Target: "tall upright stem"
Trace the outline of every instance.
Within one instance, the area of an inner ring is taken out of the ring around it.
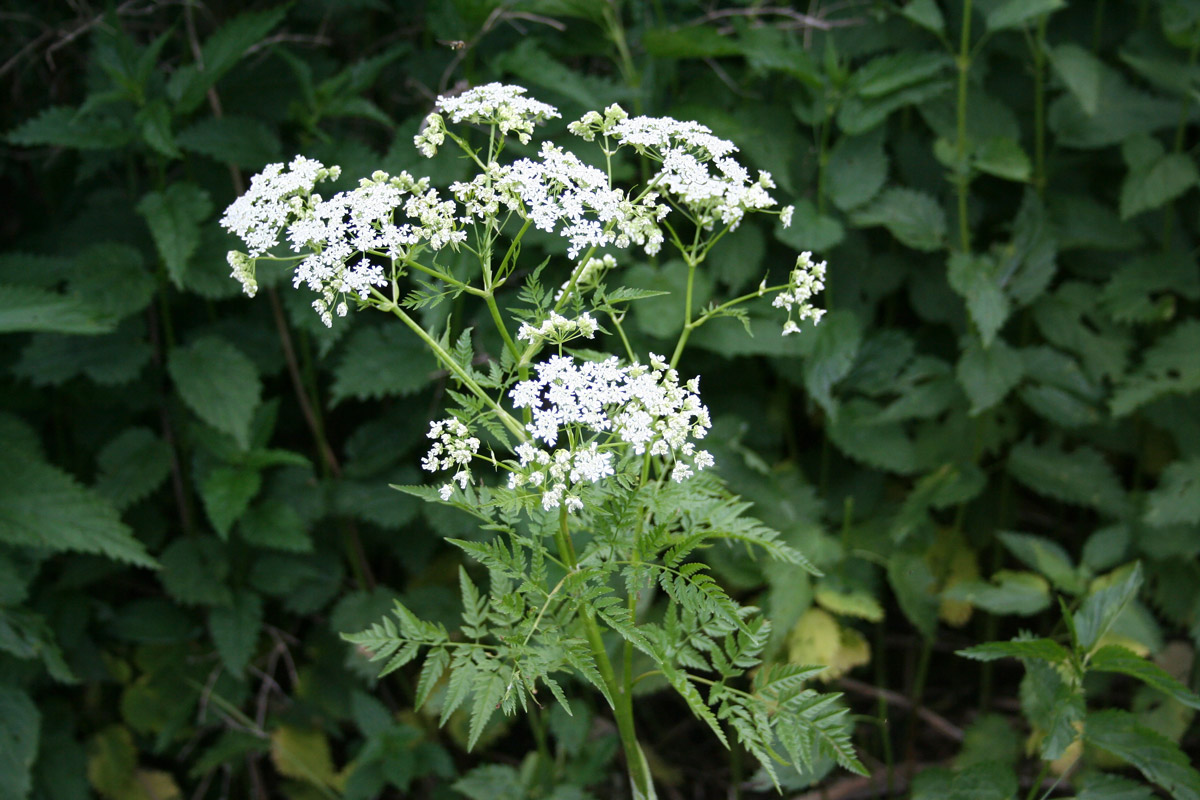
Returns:
[[[956,175],[960,244],[962,252],[970,252],[970,235],[967,217],[968,191],[970,176],[967,160],[967,102],[968,76],[971,62],[970,43],[970,30],[972,11],[972,0],[964,0],[959,53],[957,59],[958,75],[957,98]]]

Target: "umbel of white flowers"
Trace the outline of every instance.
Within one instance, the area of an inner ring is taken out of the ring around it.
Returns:
[[[472,180],[452,184],[446,199],[425,178],[376,172],[352,190],[324,198],[313,190],[319,182],[338,179],[342,170],[299,155],[288,165],[272,164],[252,178],[249,190],[226,209],[220,223],[244,242],[248,251],[228,253],[231,274],[251,297],[256,293],[255,262],[280,245],[281,234],[292,252],[304,255],[295,268],[293,285],[305,284],[318,295],[312,305],[326,325],[348,312],[348,301],[367,301],[373,287],[386,287],[407,260],[418,260],[422,252],[458,248],[482,220],[496,225],[510,213],[542,230],[566,238],[571,259],[592,248],[637,246],[653,256],[666,240],[661,223],[676,207],[704,230],[737,227],[747,212],[777,213],[786,228],[792,220],[792,206],[772,211],[777,204],[768,191],[776,187],[769,173],[760,170],[754,178],[733,156],[737,147],[697,122],[629,115],[615,104],[601,112],[591,111],[567,128],[586,142],[600,140],[608,157],[627,146],[659,166],[645,186],[630,193],[612,185],[606,172],[583,163],[576,155],[545,141],[535,159],[521,158],[507,164],[487,162]],[[492,83],[453,97],[440,97],[413,144],[425,155],[433,156],[451,133],[445,123],[491,126],[502,136],[513,135],[528,144],[536,125],[560,115],[556,108],[525,96],[524,88]],[[814,264],[807,253],[800,258],[776,304],[789,310],[784,334],[798,330],[794,318],[819,320],[820,312],[807,301],[824,283],[824,263]]]

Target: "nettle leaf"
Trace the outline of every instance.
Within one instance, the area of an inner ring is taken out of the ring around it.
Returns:
[[[999,283],[994,262],[988,257],[956,252],[949,257],[947,277],[951,287],[966,300],[968,312],[979,333],[985,348],[990,346],[995,336],[1010,313],[1010,304]]]
[[[945,243],[947,224],[946,214],[935,198],[928,194],[916,190],[894,187],[885,190],[869,204],[850,215],[852,222],[859,227],[884,226],[902,243],[914,249],[928,252],[940,249]]]
[[[1081,779],[1076,796],[1077,800],[1152,800],[1156,795],[1151,787],[1143,783],[1137,782],[1112,774],[1094,772]]]
[[[1135,599],[1143,581],[1143,575],[1140,562],[1135,562],[1132,568],[1122,574],[1116,573],[1110,575],[1107,584],[1089,594],[1080,607],[1072,616],[1075,637],[1080,648],[1088,652],[1110,629],[1127,606]]]
[[[943,52],[908,50],[876,57],[854,70],[847,88],[847,92],[867,98],[877,98],[939,76],[953,67],[953,60]]]
[[[111,331],[115,322],[100,309],[90,306],[79,298],[32,286],[0,286],[0,334],[22,332],[53,332],[69,334],[97,334]]]
[[[1113,414],[1120,417],[1163,395],[1174,392],[1185,393],[1200,389],[1200,359],[1195,358],[1200,349],[1200,321],[1189,319],[1180,322],[1147,349],[1141,367],[1128,375],[1114,391],[1110,402]]]
[[[206,117],[179,132],[175,139],[180,148],[207,156],[219,162],[250,168],[258,168],[281,157],[282,147],[278,137],[272,128],[259,119],[229,115],[221,117]]]
[[[969,648],[957,651],[958,655],[977,661],[989,661],[1010,657],[1025,660],[1043,661],[1049,664],[1063,664],[1069,660],[1070,654],[1062,645],[1051,639],[1043,638],[1039,639],[1016,639],[1005,642],[989,642]]]
[[[903,16],[923,28],[935,34],[943,34],[945,30],[945,23],[943,15],[935,0],[912,0],[900,11]]]
[[[1059,249],[1064,251],[1072,249],[1130,250],[1141,245],[1142,237],[1135,226],[1122,220],[1114,209],[1087,195],[1064,192],[1056,192],[1047,199]]]
[[[1076,45],[1069,45],[1068,56],[1063,54],[1060,47],[1052,51],[1052,62],[1072,92],[1058,97],[1049,107],[1048,122],[1060,146],[1079,148],[1099,148],[1121,143],[1131,136],[1173,126],[1178,118],[1178,104],[1133,88],[1120,72],[1108,66]],[[1094,106],[1087,108],[1084,104],[1094,102]]]
[[[352,333],[335,368],[331,402],[335,405],[349,398],[364,400],[394,395],[410,395],[426,386],[432,378],[436,367],[432,358],[425,350],[421,342],[400,325],[383,326],[358,326]]]
[[[1059,77],[1073,95],[1084,113],[1090,116],[1095,114],[1099,106],[1104,66],[1096,56],[1086,49],[1076,44],[1067,42],[1054,47],[1049,50],[1050,61]]]
[[[1161,143],[1147,135],[1127,139],[1121,149],[1130,170],[1122,185],[1120,199],[1120,214],[1122,219],[1128,219],[1140,213],[1161,207],[1185,192],[1200,180],[1200,175],[1193,160],[1187,155],[1180,153],[1166,153]]]
[[[1017,27],[1027,23],[1043,15],[1051,13],[1066,6],[1065,0],[1007,0],[992,7],[986,17],[986,24],[989,32],[996,32]]]
[[[233,524],[247,509],[261,487],[261,474],[258,470],[244,467],[232,467],[223,466],[212,469],[202,482],[200,491],[206,512],[214,528],[222,539],[227,539]]]
[[[257,43],[281,21],[289,8],[285,5],[273,9],[243,13],[226,23],[203,43],[199,63],[185,65],[173,73],[167,84],[167,92],[174,102],[178,113],[185,114],[195,110],[203,101],[207,90],[229,71],[249,48]]]
[[[828,314],[812,335],[815,341],[811,355],[804,361],[804,384],[811,397],[834,419],[837,415],[837,407],[831,393],[833,386],[850,372],[859,349],[862,337],[862,327],[855,312],[838,310]]]
[[[826,192],[830,200],[839,210],[846,211],[859,207],[874,197],[886,182],[889,162],[884,149],[884,130],[877,129],[870,133],[859,136],[842,136],[831,151],[826,169]]]
[[[208,613],[208,628],[224,667],[236,676],[241,676],[254,654],[262,626],[263,616],[262,600],[258,594],[247,590],[240,590],[233,595],[233,603],[228,606],[214,608]]]
[[[1032,175],[1032,165],[1028,156],[1015,139],[1004,137],[992,137],[981,142],[972,152],[971,163],[974,168],[981,172],[1010,181],[1021,182],[1028,182]]]
[[[856,397],[839,405],[837,418],[831,421],[826,430],[841,451],[852,458],[875,467],[902,474],[912,474],[921,470],[923,466],[912,440],[901,423],[884,417],[885,410],[876,404]]]
[[[156,567],[158,563],[147,554],[142,543],[135,538],[130,528],[121,522],[115,508],[99,494],[81,485],[71,476],[32,454],[10,450],[0,451],[0,541],[14,546],[54,552],[67,551],[98,554],[116,560],[139,566]]]
[[[845,237],[844,226],[836,219],[826,214],[819,213],[813,202],[806,198],[801,198],[795,202],[792,224],[788,229],[777,229],[776,238],[796,250],[809,250],[815,252],[824,252],[840,244]]]
[[[1114,709],[1090,713],[1085,721],[1084,736],[1087,742],[1123,759],[1133,765],[1149,780],[1163,787],[1177,800],[1194,800],[1200,797],[1200,775],[1177,745],[1157,732],[1140,724],[1136,716],[1126,711]]]
[[[895,111],[906,106],[922,104],[949,92],[955,84],[951,79],[936,79],[930,81],[919,83],[881,97],[870,99],[857,96],[848,97],[838,106],[837,123],[844,134],[852,136],[863,134],[878,127]]]
[[[1161,526],[1176,524],[1194,524],[1200,522],[1200,457],[1173,462],[1164,469],[1158,487],[1147,494],[1144,521],[1150,525]]]
[[[36,116],[25,121],[4,137],[11,144],[21,146],[50,146],[84,150],[91,149],[102,150],[119,148],[131,139],[131,132],[114,117],[80,113],[79,109],[61,106],[46,109]]]
[[[14,686],[0,684],[0,798],[26,798],[32,787],[32,768],[38,757],[41,716],[33,701],[25,691]]]
[[[972,338],[964,350],[956,368],[956,376],[971,402],[970,415],[976,415],[1000,403],[1019,382],[1024,372],[1024,366],[1020,355],[1002,339],[997,339],[987,346]]]
[[[1132,343],[1128,333],[1118,328],[1098,312],[1100,291],[1093,285],[1072,281],[1061,284],[1053,293],[1045,295],[1033,305],[1034,318],[1041,332],[1049,342],[1080,357],[1086,372],[1094,379],[1105,377],[1116,378],[1125,372],[1126,354]]]
[[[153,357],[153,351],[147,339],[145,321],[140,317],[130,317],[113,332],[96,336],[81,337],[55,333],[35,333],[22,350],[20,359],[13,368],[14,374],[24,377],[36,386],[57,386],[81,375],[98,384],[108,386],[125,384],[136,379]]]
[[[225,547],[221,541],[211,536],[187,536],[173,541],[161,554],[162,569],[160,579],[168,595],[183,605],[228,606],[233,602],[233,594],[225,583],[230,570]]]
[[[1154,323],[1169,321],[1175,315],[1175,294],[1191,299],[1200,298],[1200,277],[1197,273],[1195,258],[1190,254],[1176,251],[1143,253],[1121,263],[1103,289],[1102,296],[1104,307],[1115,321],[1126,323]]]
[[[172,454],[169,445],[145,427],[134,427],[126,430],[110,441],[97,455],[98,473],[95,488],[98,493],[108,498],[118,510],[123,510],[149,495],[163,483],[169,475]]]
[[[1005,531],[998,534],[1000,540],[1011,553],[1028,566],[1048,578],[1059,590],[1072,594],[1081,594],[1085,588],[1083,580],[1077,571],[1070,556],[1064,548],[1056,542],[1047,538],[1018,532]]]
[[[1093,671],[1114,672],[1127,675],[1170,696],[1180,703],[1195,709],[1200,709],[1200,697],[1155,663],[1139,656],[1127,648],[1119,645],[1106,645],[1094,651],[1088,661],[1088,670]]]
[[[239,516],[237,531],[242,539],[257,547],[298,553],[309,552],[313,549],[313,542],[302,517],[292,506],[281,500],[268,498],[252,507]]]
[[[1039,613],[1051,604],[1049,585],[1045,579],[1035,573],[1000,570],[993,575],[990,583],[979,580],[964,580],[953,584],[941,594],[944,599],[965,602],[995,614],[1011,614],[1027,616]]]
[[[1129,513],[1130,502],[1115,472],[1100,452],[1086,445],[1069,452],[1049,443],[1040,446],[1027,439],[1012,448],[1008,461],[1008,472],[1021,483],[1033,491],[1069,504],[1093,508],[1113,516],[1120,517]]]
[[[212,203],[208,193],[196,185],[185,182],[172,183],[164,192],[153,191],[146,194],[138,204],[137,210],[146,220],[160,256],[173,283],[181,288],[188,263],[200,243],[200,226],[212,211]]]
[[[1082,723],[1086,712],[1083,693],[1066,681],[1057,666],[1040,660],[1027,659],[1025,663],[1026,673],[1021,682],[1019,692],[1022,712],[1043,734],[1039,749],[1042,759],[1051,760],[1059,759],[1079,736],[1078,726]]]
[[[887,566],[888,579],[903,613],[920,633],[928,639],[932,639],[936,631],[939,608],[939,601],[934,591],[935,579],[926,561],[922,556],[898,551],[888,559]]]
[[[202,420],[218,430],[232,436],[240,447],[248,449],[254,413],[260,402],[261,382],[256,365],[236,347],[223,338],[209,336],[172,351],[168,360],[168,370],[176,387],[184,401]]]

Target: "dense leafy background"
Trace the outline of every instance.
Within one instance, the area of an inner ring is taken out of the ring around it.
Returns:
[[[0,798],[371,797],[617,796],[624,791],[612,727],[600,705],[570,718],[548,708],[531,722],[496,720],[470,755],[465,718],[444,729],[411,710],[416,674],[383,679],[336,635],[378,621],[396,596],[427,617],[457,618],[457,559],[444,537],[482,537],[468,519],[385,488],[417,481],[421,432],[441,405],[445,380],[397,326],[362,314],[325,329],[283,274],[261,274],[266,296],[246,301],[223,261],[229,242],[215,221],[257,168],[299,152],[344,166],[344,183],[379,168],[455,180],[465,167],[453,158],[421,160],[410,141],[437,93],[497,79],[522,84],[570,118],[608,104],[706,122],[797,200],[796,223],[786,232],[754,221],[710,257],[701,290],[746,291],[807,248],[830,260],[829,314],[818,329],[782,340],[770,308],[752,312],[750,338],[735,320],[718,320],[697,333],[686,372],[703,374],[720,469],[763,517],[826,572],[820,580],[731,551],[712,559],[724,583],[770,610],[774,659],[833,664],[860,720],[855,739],[878,781],[921,797],[1009,797],[1035,779],[1038,753],[1054,761],[1048,780],[1081,757],[1067,782],[1082,798],[1149,796],[1129,780],[1140,773],[1179,797],[1200,797],[1193,701],[1130,650],[1194,687],[1200,626],[1200,286],[1195,122],[1200,118],[1200,5],[1182,0],[1117,3],[1052,0],[810,4],[809,14],[744,5],[574,0],[178,4],[131,0],[117,4],[10,2],[0,29],[4,195],[0,280]],[[686,716],[669,692],[639,703],[641,729],[663,791],[713,798],[755,777]],[[965,661],[952,651],[1028,631],[1066,646],[1066,620],[1106,635],[1081,687],[1061,691],[1053,648],[1009,647],[1026,661]],[[680,321],[649,299],[631,315],[643,350],[673,335]],[[626,284],[677,290],[683,276],[668,263],[628,263]],[[544,237],[528,244],[560,258],[563,248]],[[454,325],[468,326],[475,309],[458,307]],[[824,776],[792,776],[798,788]]]

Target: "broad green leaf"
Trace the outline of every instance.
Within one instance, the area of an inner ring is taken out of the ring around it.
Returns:
[[[1137,247],[1143,240],[1135,226],[1122,220],[1115,210],[1088,195],[1065,192],[1057,192],[1046,198],[1056,236],[1058,249],[1065,251],[1072,249],[1129,250]]]
[[[984,348],[990,348],[995,336],[1010,313],[1010,303],[999,284],[994,263],[990,258],[955,251],[949,258],[947,276],[951,287],[965,299],[970,316],[980,335]]]
[[[1121,574],[1114,573],[1103,587],[1090,593],[1073,616],[1073,624],[1079,647],[1085,651],[1090,651],[1113,626],[1119,616],[1136,596],[1143,582],[1141,563],[1136,561],[1132,568]]]
[[[1200,775],[1177,745],[1155,731],[1140,725],[1134,715],[1125,711],[1116,709],[1089,713],[1085,723],[1084,736],[1088,743],[1116,755],[1133,765],[1149,780],[1163,787],[1177,800],[1195,800],[1200,797]]]
[[[77,254],[72,275],[69,282],[70,293],[109,318],[122,319],[144,310],[149,306],[157,287],[152,271],[146,269],[140,251],[130,245],[111,242],[102,242],[86,248]]]
[[[1168,695],[1177,701],[1191,708],[1200,709],[1200,697],[1155,663],[1139,656],[1121,645],[1106,645],[1093,652],[1088,662],[1088,669],[1093,671],[1114,672],[1130,676]]]
[[[1088,50],[1074,43],[1066,42],[1050,49],[1049,54],[1051,63],[1059,77],[1074,96],[1085,114],[1094,115],[1099,107],[1104,68],[1102,62]]]
[[[935,579],[925,559],[918,555],[898,551],[887,560],[887,576],[902,612],[924,637],[932,640],[937,628],[939,601],[934,593]]]
[[[281,145],[274,131],[261,120],[246,117],[225,116],[221,117],[206,117],[179,132],[175,139],[180,148],[207,156],[217,161],[242,167],[257,168],[281,158]]]
[[[1000,403],[1016,385],[1023,375],[1023,365],[1019,354],[1002,339],[998,339],[985,347],[972,337],[964,350],[956,369],[956,376],[971,402],[970,415],[976,415]]]
[[[177,182],[172,184],[163,192],[153,191],[146,194],[138,204],[137,210],[146,220],[160,255],[174,284],[181,288],[188,263],[200,243],[200,226],[212,211],[212,203],[207,192],[191,183]]]
[[[1017,142],[1011,138],[995,137],[983,141],[972,153],[972,165],[981,172],[1015,182],[1028,182],[1032,175],[1032,165],[1029,158]]]
[[[28,694],[23,690],[14,686],[0,684],[0,797],[17,799],[27,797],[32,787],[32,770],[38,755],[39,735],[41,724],[41,715]]]
[[[203,42],[199,62],[186,65],[176,70],[167,83],[167,93],[175,103],[177,113],[186,114],[196,109],[203,101],[207,90],[229,71],[248,49],[257,43],[281,21],[289,8],[285,5],[273,9],[245,12],[229,21]]]
[[[1020,698],[1022,710],[1031,723],[1037,727],[1043,735],[1039,749],[1041,757],[1046,760],[1059,759],[1079,736],[1079,728],[1086,712],[1083,694],[1064,679],[1057,666],[1037,660],[1026,660],[1026,674],[1020,685]]]
[[[1155,796],[1153,790],[1150,786],[1115,775],[1103,773],[1091,773],[1082,779],[1076,796],[1076,800],[1152,800]]]
[[[993,575],[990,583],[980,580],[964,580],[950,586],[942,594],[943,598],[969,603],[992,613],[1005,615],[1010,614],[1027,616],[1039,613],[1049,607],[1051,600],[1049,586],[1045,579],[1033,573],[1002,570]]]
[[[838,310],[828,314],[812,334],[815,340],[813,350],[804,363],[804,384],[810,396],[834,419],[837,415],[837,407],[832,395],[832,387],[849,372],[852,367],[861,342],[863,328],[854,312]]]
[[[918,105],[934,99],[950,91],[955,84],[952,79],[937,79],[915,84],[904,89],[876,98],[869,99],[857,96],[848,97],[839,105],[837,113],[837,124],[844,134],[854,136],[863,134],[876,128],[884,122],[890,114],[906,106]]]
[[[615,80],[571,68],[550,55],[534,37],[524,39],[513,48],[503,53],[492,62],[495,69],[507,71],[521,79],[521,85],[542,87],[556,94],[565,96],[587,109],[601,109],[616,101],[625,101],[629,93]]]
[[[261,382],[255,364],[233,345],[223,338],[210,336],[198,340],[187,346],[176,348],[168,358],[168,370],[176,387],[184,401],[202,420],[217,430],[231,435],[241,448],[248,448],[251,426],[261,393]]]
[[[913,0],[901,9],[901,14],[921,27],[935,34],[942,35],[945,30],[945,23],[943,15],[935,0]]]
[[[920,471],[923,465],[919,459],[913,441],[899,422],[883,418],[883,409],[872,403],[856,398],[840,404],[837,418],[825,429],[840,450],[852,458],[882,469],[903,474],[912,474]]]
[[[1138,214],[1159,208],[1178,197],[1200,181],[1200,175],[1192,158],[1182,153],[1166,153],[1159,142],[1147,136],[1129,138],[1124,144],[1122,150],[1130,169],[1122,185],[1119,204],[1121,219],[1128,219]],[[1140,145],[1150,152],[1136,152]]]
[[[1069,504],[1090,507],[1114,516],[1122,516],[1129,511],[1130,502],[1119,479],[1101,452],[1085,445],[1068,452],[1052,444],[1036,445],[1028,439],[1011,448],[1008,463],[1008,472],[1021,483],[1033,491]]]
[[[861,227],[883,225],[902,243],[916,250],[933,251],[942,247],[945,241],[947,226],[945,211],[932,196],[915,190],[894,187],[885,190],[866,206],[851,214],[852,223]]]
[[[77,109],[60,106],[44,109],[38,116],[27,120],[6,135],[6,140],[11,144],[21,146],[49,146],[83,150],[92,149],[102,150],[120,147],[131,139],[129,130],[123,127],[115,117],[80,114]]]
[[[262,626],[263,614],[261,597],[252,591],[240,590],[233,595],[232,605],[210,609],[208,617],[208,628],[224,667],[233,675],[240,677],[254,654]]]
[[[1146,523],[1156,526],[1200,523],[1200,457],[1172,462],[1163,470],[1158,487],[1148,493],[1146,499],[1147,509],[1143,518]]]
[[[730,37],[722,35],[715,28],[701,25],[675,29],[655,28],[646,30],[642,35],[641,43],[646,52],[654,56],[673,59],[706,58],[740,55],[742,51],[737,41]]]
[[[162,569],[160,578],[168,595],[179,603],[186,605],[227,606],[233,603],[233,595],[226,583],[230,569],[228,558],[222,542],[211,536],[186,536],[175,540],[161,553]]]
[[[99,309],[87,305],[78,298],[31,286],[0,286],[0,333],[31,332],[39,331],[75,334],[96,334],[111,331],[115,322]]]
[[[476,767],[454,782],[453,789],[471,800],[521,800],[529,796],[516,768],[501,764],[487,764]]]
[[[169,109],[166,103],[161,100],[155,100],[141,109],[134,120],[140,124],[141,133],[143,141],[158,153],[172,159],[182,158],[182,154],[176,145],[171,129],[171,118]]]
[[[986,24],[989,32],[996,32],[1017,27],[1030,21],[1037,17],[1051,13],[1066,6],[1065,0],[1003,0],[1005,1],[992,7],[986,17]]]
[[[1200,298],[1200,277],[1194,257],[1190,254],[1172,250],[1168,252],[1147,252],[1123,261],[1113,272],[1102,292],[1102,301],[1105,309],[1113,320],[1122,323],[1149,324],[1169,321],[1176,314],[1177,296],[1192,299]]]
[[[293,507],[280,500],[268,498],[245,511],[238,521],[237,531],[243,540],[257,547],[292,552],[310,552],[314,546],[304,521]]]
[[[939,76],[953,67],[953,61],[944,52],[907,50],[874,58],[855,70],[851,77],[847,91],[871,99],[883,96]]]
[[[888,170],[888,159],[884,151],[882,129],[860,136],[842,136],[831,151],[826,169],[826,191],[830,200],[839,210],[846,211],[861,206],[875,196],[886,182]]]
[[[328,788],[337,784],[337,772],[334,766],[328,738],[322,730],[281,725],[271,733],[271,760],[279,774],[313,786]]]
[[[123,510],[149,495],[165,481],[169,474],[172,455],[169,445],[145,427],[130,427],[105,445],[97,455],[98,472],[95,488],[98,493],[108,498],[118,510]]]
[[[1146,350],[1141,367],[1127,375],[1115,389],[1110,402],[1113,414],[1118,417],[1124,416],[1148,402],[1168,393],[1186,393],[1200,389],[1200,359],[1195,358],[1200,349],[1200,320],[1186,319],[1175,325]]]
[[[812,201],[806,198],[801,198],[794,205],[793,221],[788,229],[777,228],[776,237],[796,250],[818,252],[825,252],[841,243],[845,237],[845,231],[841,223],[833,217],[826,214],[820,214]]]
[[[755,70],[780,72],[814,88],[821,87],[825,78],[806,49],[785,31],[770,26],[742,27],[739,32],[739,45],[748,64]]]
[[[1082,593],[1085,588],[1084,583],[1066,550],[1056,542],[1044,537],[1010,531],[1005,531],[998,534],[1000,540],[1009,551],[1026,565],[1048,578],[1058,590],[1074,595]]]
[[[258,470],[245,467],[233,467],[221,466],[213,469],[203,480],[200,491],[206,512],[215,530],[222,539],[227,539],[233,524],[247,509],[261,487],[261,474]]]
[[[408,330],[399,325],[382,326],[359,326],[354,329],[334,370],[334,381],[332,389],[332,403],[336,405],[349,398],[369,399],[395,395],[409,395],[419,390],[429,383],[433,376],[435,364],[422,345]]]
[[[21,351],[20,359],[13,367],[13,373],[27,379],[35,386],[59,386],[81,375],[98,385],[111,386],[126,384],[136,379],[153,358],[153,352],[147,335],[144,317],[136,316],[124,320],[114,332],[93,336],[82,337],[56,333],[38,333],[33,335]]]
[[[1131,538],[1130,526],[1126,524],[1117,524],[1102,528],[1094,532],[1085,542],[1081,558],[1082,564],[1096,573],[1112,569],[1126,559]]]
[[[1053,664],[1064,664],[1070,659],[1070,654],[1062,645],[1051,639],[1043,638],[1039,639],[1016,639],[1005,642],[989,642],[969,648],[957,651],[958,655],[974,660],[989,661],[1010,657],[1025,660],[1035,660]]]
[[[1178,103],[1133,88],[1121,73],[1085,53],[1082,48],[1074,47],[1067,70],[1076,70],[1064,80],[1073,91],[1058,98],[1050,105],[1048,116],[1049,127],[1057,136],[1059,147],[1091,149],[1118,144],[1137,134],[1148,133],[1175,125],[1178,117]],[[1060,56],[1054,62],[1060,74],[1065,75]],[[1093,96],[1095,100],[1095,108],[1088,109],[1081,103],[1090,101]]]
[[[842,590],[835,587],[818,585],[814,596],[817,603],[830,612],[845,616],[851,616],[875,622],[883,621],[885,611],[877,599],[868,592],[861,589]]]
[[[1032,306],[1034,318],[1041,332],[1049,342],[1068,352],[1078,355],[1089,378],[1096,380],[1106,377],[1114,379],[1124,374],[1127,354],[1133,343],[1127,331],[1117,328],[1106,316],[1099,313],[1099,291],[1094,285],[1077,281],[1068,281],[1045,295]]]
[[[0,453],[0,541],[14,546],[52,552],[67,551],[96,554],[138,566],[155,567],[156,563],[107,501],[93,490],[83,487],[71,476],[32,454],[9,451]]]

